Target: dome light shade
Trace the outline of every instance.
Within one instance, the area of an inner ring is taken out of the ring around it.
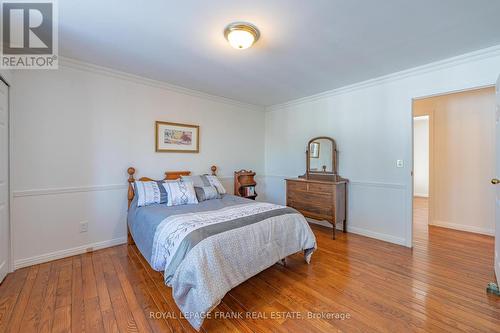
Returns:
[[[225,36],[231,46],[236,49],[246,49],[252,46],[259,38],[260,34],[257,28],[251,24],[242,22],[236,22],[230,24],[225,28],[224,33]]]

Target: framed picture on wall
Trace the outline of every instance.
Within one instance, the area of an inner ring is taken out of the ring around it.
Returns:
[[[199,153],[199,126],[193,125],[174,123],[168,122],[156,121],[155,128],[156,152],[167,152],[190,153]]]

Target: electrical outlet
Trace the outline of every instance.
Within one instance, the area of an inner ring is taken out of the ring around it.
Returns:
[[[84,221],[80,222],[80,233],[84,233],[88,231],[88,221]]]
[[[399,168],[403,168],[404,166],[404,161],[402,160],[397,160],[396,163],[396,167]]]

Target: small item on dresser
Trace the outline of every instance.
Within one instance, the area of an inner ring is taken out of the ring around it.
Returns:
[[[244,170],[236,171],[234,173],[234,195],[235,195],[255,200],[257,196],[257,192],[254,190],[257,184],[254,178],[256,173],[250,170],[249,171],[242,169]]]

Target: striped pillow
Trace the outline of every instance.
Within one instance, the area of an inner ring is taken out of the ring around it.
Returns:
[[[182,176],[182,180],[193,182],[198,200],[202,201],[214,199],[220,199],[220,195],[226,193],[225,189],[215,176],[203,175],[198,175],[196,176]],[[210,180],[210,177],[214,177],[217,182],[218,182],[219,188],[215,187],[215,182]]]
[[[211,186],[211,184],[208,179],[206,175],[198,175],[194,176],[183,176],[180,178],[184,181],[188,181],[193,183],[194,187],[200,187]]]
[[[137,206],[139,207],[146,206],[154,204],[158,204],[167,203],[168,198],[166,191],[162,185],[163,181],[135,181],[135,194],[137,197]]]
[[[198,201],[200,202],[213,199],[219,199],[220,195],[217,190],[214,186],[206,186],[202,187],[195,187],[195,191]]]
[[[210,175],[206,175],[207,178],[210,184],[216,188],[219,194],[225,194],[227,193],[225,189],[220,181],[217,177],[218,176]]]

